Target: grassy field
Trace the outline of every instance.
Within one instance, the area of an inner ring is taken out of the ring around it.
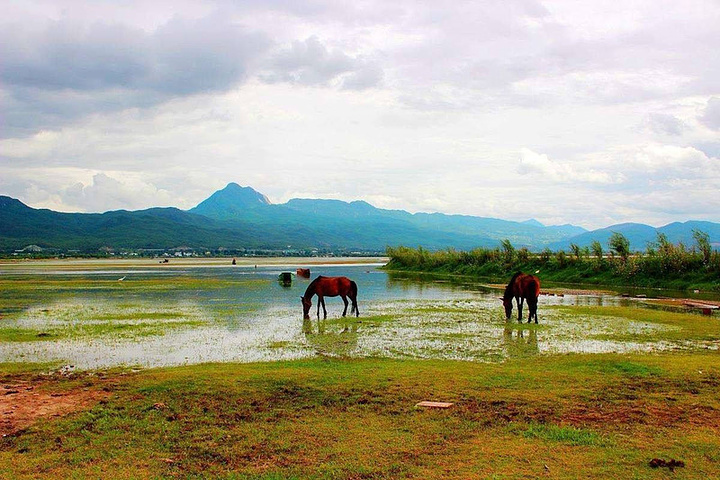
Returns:
[[[3,385],[29,385],[37,396],[52,394],[59,398],[77,398],[77,408],[62,416],[41,418],[0,439],[0,478],[239,478],[262,479],[299,478],[670,478],[670,469],[650,467],[652,459],[683,461],[671,478],[718,478],[720,471],[720,357],[714,352],[647,355],[562,355],[511,361],[500,364],[441,361],[328,359],[258,364],[214,364],[133,372],[112,371],[47,376],[6,364]],[[452,407],[442,411],[415,407],[421,399],[454,402]]]

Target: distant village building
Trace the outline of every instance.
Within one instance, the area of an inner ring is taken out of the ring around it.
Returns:
[[[32,244],[27,246],[22,249],[19,250],[15,250],[15,252],[20,253],[38,253],[43,251],[45,250],[41,247],[37,245]]]

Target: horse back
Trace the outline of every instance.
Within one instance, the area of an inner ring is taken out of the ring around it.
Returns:
[[[521,275],[516,281],[517,288],[517,292],[521,297],[526,298],[538,298],[540,291],[540,281],[536,276],[532,275]]]
[[[316,283],[315,292],[322,295],[331,297],[341,295],[347,295],[352,289],[353,282],[346,277],[328,277],[320,276],[312,283]]]
[[[534,275],[520,274],[515,276],[512,282],[511,281],[512,296],[524,298],[538,298],[540,291],[540,283],[538,278]]]

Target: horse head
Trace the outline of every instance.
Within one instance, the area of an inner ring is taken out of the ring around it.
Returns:
[[[303,319],[309,319],[309,312],[312,305],[312,302],[310,298],[302,297],[301,295],[301,301],[303,308]]]
[[[512,298],[508,298],[500,297],[502,301],[506,316],[506,320],[510,320],[512,312],[513,306],[512,302]]]

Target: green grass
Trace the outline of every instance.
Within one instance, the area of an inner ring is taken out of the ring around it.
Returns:
[[[539,424],[535,423],[529,423],[522,431],[523,436],[530,439],[534,438],[554,442],[559,442],[571,445],[601,446],[603,441],[600,435],[593,431],[577,427]]]
[[[25,430],[0,440],[0,477],[7,478],[299,478],[319,479],[392,478],[524,478],[548,475],[561,478],[663,478],[663,474],[648,467],[650,458],[683,459],[688,467],[676,473],[691,478],[710,478],[720,476],[720,357],[711,353],[646,355],[566,355],[488,364],[442,361],[321,359],[261,364],[215,364],[87,376],[54,377],[43,389],[110,391],[107,399],[69,416],[43,419]],[[414,405],[421,400],[442,400],[456,403],[448,410],[417,409]],[[5,375],[7,381],[19,381],[25,375],[16,371]]]
[[[208,323],[200,320],[183,320],[158,322],[154,321],[134,321],[130,322],[119,320],[121,321],[105,321],[97,323],[82,323],[54,326],[44,326],[40,328],[0,327],[0,341],[9,342],[27,342],[38,341],[97,338],[97,337],[110,336],[114,338],[135,338],[162,335],[176,329],[193,328],[205,325]]]

